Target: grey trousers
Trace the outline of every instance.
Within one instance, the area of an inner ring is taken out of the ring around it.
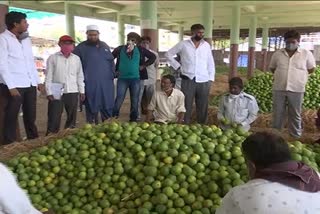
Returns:
[[[281,130],[287,114],[288,114],[288,130],[290,135],[297,138],[301,136],[302,134],[302,120],[301,115],[303,99],[304,93],[297,92],[283,91],[273,91],[273,128],[275,128]]]
[[[208,111],[208,100],[211,83],[210,81],[202,83],[196,83],[195,80],[186,79],[182,79],[181,86],[181,91],[184,93],[185,97],[185,109],[186,107],[185,119],[184,119],[186,124],[190,124],[191,120],[193,103],[195,99],[196,109],[196,114],[197,122],[201,124],[205,124],[207,123]]]

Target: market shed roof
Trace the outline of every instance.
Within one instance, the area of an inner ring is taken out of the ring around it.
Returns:
[[[230,29],[232,14],[232,6],[239,4],[241,7],[241,29],[246,29],[249,27],[250,19],[253,15],[258,17],[258,29],[266,24],[271,28],[277,29],[280,28],[288,28],[299,27],[303,32],[309,29],[314,29],[318,31],[318,28],[312,28],[320,26],[319,15],[320,5],[320,1],[214,1],[212,9],[213,11],[213,37],[215,32],[220,35],[228,36],[228,29]],[[47,0],[25,1],[17,1],[11,0],[9,2],[11,6],[50,12],[64,14],[64,2],[71,3],[74,15],[79,16],[94,18],[112,21],[117,21],[117,15],[119,14],[124,16],[125,23],[139,25],[140,23],[140,5],[139,1],[61,1]],[[202,1],[157,1],[158,11],[158,27],[175,31],[182,25],[187,33],[192,24],[201,22],[201,15]],[[247,33],[243,33],[245,36]]]

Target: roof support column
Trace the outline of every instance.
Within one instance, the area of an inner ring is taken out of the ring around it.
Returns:
[[[183,41],[184,35],[184,26],[181,24],[179,27],[179,41]]]
[[[267,25],[266,24],[263,28],[262,33],[262,71],[267,71],[267,67],[268,53],[268,41],[269,41],[268,39],[269,29]]]
[[[66,32],[67,34],[75,39],[76,39],[75,36],[75,29],[74,16],[72,11],[72,7],[69,3],[65,1],[64,4],[65,15],[66,21]]]
[[[141,20],[140,24],[141,30],[141,35],[144,36],[149,36],[151,39],[151,43],[150,48],[155,51],[158,51],[158,26],[157,21],[158,23],[157,10],[157,1],[140,1],[140,14]]]
[[[121,16],[118,12],[117,16],[118,30],[118,39],[119,45],[124,45],[125,43],[125,27],[124,18],[122,14]]]
[[[248,66],[247,64],[248,70],[248,74],[247,72],[248,78],[251,78],[253,76],[255,65],[255,53],[256,37],[257,19],[257,17],[256,16],[252,16],[250,21],[249,36],[249,41],[248,58]]]
[[[5,15],[8,13],[9,9],[8,10],[9,6],[9,2],[7,1],[0,1],[0,33],[4,31],[6,27],[5,24]]]
[[[205,32],[204,39],[205,40],[212,46],[212,34],[213,26],[212,22],[213,18],[213,1],[202,1],[202,22],[205,28]]]
[[[2,144],[4,139],[3,136],[4,118],[5,114],[5,110],[8,100],[7,92],[2,90],[4,89],[2,87],[0,90],[0,145]],[[6,15],[9,11],[9,1],[0,1],[0,33],[2,33],[6,28],[5,21],[5,17]],[[19,122],[17,120],[17,126],[16,131],[17,141],[21,141],[21,138],[19,126]]]
[[[231,78],[237,76],[237,72],[238,54],[239,39],[240,29],[240,5],[236,4],[238,5],[233,6],[232,9],[232,19],[230,35],[230,71],[229,78]]]

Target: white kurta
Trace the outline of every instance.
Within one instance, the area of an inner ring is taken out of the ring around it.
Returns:
[[[234,188],[223,198],[221,207],[216,212],[216,214],[315,214],[320,213],[320,192],[316,193],[311,193],[298,190],[281,184],[276,182],[271,182],[261,179],[254,179],[243,185]]]
[[[0,214],[41,214],[41,212],[37,211],[33,206],[30,201],[26,193],[19,187],[17,182],[14,176],[4,165],[0,163]]]

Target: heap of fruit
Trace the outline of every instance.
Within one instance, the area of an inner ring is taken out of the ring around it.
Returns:
[[[256,76],[249,80],[246,85],[244,91],[256,97],[258,104],[260,108],[261,112],[272,112],[272,93],[273,77],[272,73],[264,73]],[[306,94],[305,92],[303,107],[306,109],[315,109],[319,108],[320,100],[320,92],[319,88],[320,82],[320,68],[317,68],[315,72],[311,74],[308,80],[306,87]]]
[[[94,127],[87,125],[76,133],[65,138],[56,140],[48,145],[26,154],[21,154],[7,163],[17,176],[20,184],[28,193],[34,205],[39,209],[47,208],[51,209],[56,213],[66,214],[127,213],[192,213],[198,214],[214,213],[221,202],[221,198],[233,187],[242,184],[248,180],[247,169],[241,149],[241,144],[248,134],[238,127],[223,131],[216,126],[186,125],[163,125],[143,123],[121,123],[112,122],[107,124],[102,124]],[[320,152],[320,147],[312,148],[296,142],[291,147],[294,159],[305,161],[317,169],[320,159],[316,152]]]
[[[315,143],[313,144],[302,144],[302,143],[298,141],[293,141],[295,142],[291,142],[289,145],[291,151],[291,155],[292,159],[297,161],[301,161],[308,165],[317,171],[320,171],[320,144]]]
[[[256,99],[258,103],[260,111],[263,112],[270,112],[272,108],[272,92],[273,78],[273,74],[269,72],[259,75],[255,76],[251,79],[249,80],[245,86],[244,91],[249,94],[253,95]]]

